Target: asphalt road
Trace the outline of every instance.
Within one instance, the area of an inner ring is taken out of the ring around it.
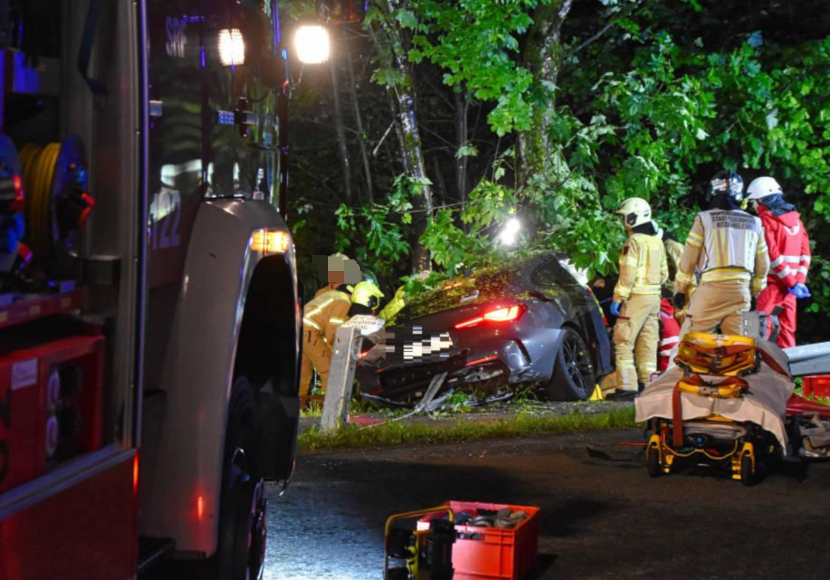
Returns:
[[[830,579],[830,464],[812,464],[805,479],[792,473],[773,473],[754,488],[745,488],[738,482],[709,476],[677,474],[653,480],[648,477],[635,448],[618,445],[624,441],[643,441],[640,431],[609,431],[583,435],[555,436],[476,443],[300,456],[293,484],[284,496],[270,498],[267,580],[342,580],[382,578],[383,526],[388,514],[436,505],[447,499],[533,505],[542,507],[538,564],[532,579],[610,578],[797,578]],[[588,457],[588,444],[605,452],[609,458]]]

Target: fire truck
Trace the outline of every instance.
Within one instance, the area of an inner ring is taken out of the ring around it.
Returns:
[[[286,487],[294,466],[299,407],[297,388],[301,316],[293,243],[286,225],[288,45],[281,37],[277,0],[0,0],[0,425],[0,579],[134,579],[164,556],[201,561],[215,578],[256,578],[262,575],[265,541],[265,480]],[[326,0],[317,7],[331,25],[359,21],[365,8],[352,1]]]

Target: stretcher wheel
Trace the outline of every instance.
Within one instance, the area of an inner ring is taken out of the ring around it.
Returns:
[[[756,479],[754,471],[752,458],[748,453],[741,458],[740,473],[741,483],[747,487],[751,486],[755,483]]]
[[[647,470],[649,476],[653,478],[660,477],[662,474],[662,467],[660,463],[660,454],[658,448],[653,445],[647,448],[646,456]]]

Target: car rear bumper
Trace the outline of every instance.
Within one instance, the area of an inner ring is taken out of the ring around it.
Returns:
[[[423,394],[434,376],[443,372],[448,372],[446,381],[449,386],[458,388],[465,387],[486,389],[493,386],[549,380],[551,371],[541,368],[548,365],[535,364],[520,338],[494,340],[490,346],[480,344],[474,349],[468,348],[449,351],[443,360],[420,363],[401,363],[384,366],[384,360],[377,369],[363,364],[358,366],[357,377],[363,392],[371,396],[395,399],[417,397]]]

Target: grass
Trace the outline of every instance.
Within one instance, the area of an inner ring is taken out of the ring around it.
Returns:
[[[391,422],[371,427],[360,427],[349,425],[336,433],[325,433],[316,428],[309,429],[299,437],[298,446],[300,452],[311,452],[329,450],[388,447],[404,444],[432,444],[514,437],[582,432],[604,429],[635,427],[633,407],[594,414],[575,412],[568,415],[534,415],[521,412],[513,417],[489,421],[471,421],[460,418],[450,423],[434,424],[419,422]]]

